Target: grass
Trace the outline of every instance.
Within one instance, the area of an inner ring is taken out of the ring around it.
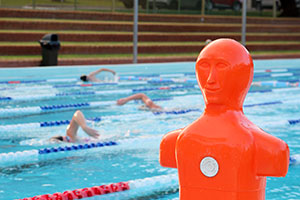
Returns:
[[[132,56],[132,54],[70,54],[66,55],[58,55],[59,59],[90,59],[117,58],[131,58]],[[187,57],[192,56],[196,58],[198,55],[198,53],[181,53],[179,54],[139,54],[139,57],[176,57],[180,56],[183,57]],[[20,60],[41,59],[41,55],[32,55],[12,56],[1,56],[0,54],[0,60]]]
[[[58,55],[59,59],[75,59],[73,60],[80,59],[109,59],[126,58],[130,59],[132,58],[132,54],[69,54],[67,55]],[[162,58],[167,57],[193,57],[196,59],[198,55],[198,51],[197,53],[186,53],[166,54],[140,54],[139,53],[138,58],[162,57]],[[0,61],[27,60],[38,59],[42,59],[41,55],[32,55],[12,56],[1,56],[0,54]],[[294,50],[292,51],[255,51],[251,52],[251,55],[275,55],[292,54],[296,54],[300,55],[300,50]]]
[[[300,54],[300,50],[287,50],[283,51],[254,51],[250,53],[253,55],[263,55],[265,54],[270,55],[274,54],[275,55],[290,54]]]
[[[133,42],[60,42],[62,46],[105,46],[111,46],[115,45],[120,46],[124,46],[133,45]],[[204,45],[205,43],[205,41],[201,42],[139,42],[139,45],[142,46],[155,46],[160,45],[158,46],[171,45]],[[39,45],[39,43],[37,42],[0,42],[0,46],[3,45],[12,45],[12,46],[16,45],[20,46],[33,45]]]
[[[3,18],[0,18],[1,21],[6,21],[11,22],[9,21],[30,22],[48,22],[65,23],[69,23],[80,24],[84,23],[93,24],[112,24],[119,25],[117,24],[126,25],[131,25],[134,23],[130,21],[108,21],[94,20],[90,20],[82,19],[84,20],[72,19],[54,19],[34,18],[16,18],[10,17],[12,18],[7,18],[1,17]],[[160,22],[154,21],[152,22],[139,22],[140,25],[150,25],[154,24],[161,25],[185,26],[193,25],[194,26],[226,26],[235,26],[239,27],[242,25],[239,23],[207,23],[187,22]],[[274,27],[278,26],[283,27],[291,27],[300,26],[300,25],[290,24],[248,24],[247,27],[252,27],[261,26],[266,27],[266,26],[270,27]]]
[[[132,32],[127,32],[107,31],[96,31],[76,30],[0,30],[0,33],[38,33],[45,34],[49,33],[68,34],[132,34]],[[185,33],[177,32],[172,32],[168,33],[160,32],[140,32],[137,34],[142,35],[221,35],[225,36],[232,35],[241,35],[241,33],[239,32],[226,32],[222,33],[216,32],[183,32]],[[252,33],[247,33],[247,36],[257,35],[262,36],[283,35],[283,33],[256,33],[250,32]],[[300,33],[294,33],[290,32],[292,33],[284,33],[287,37],[289,36],[296,35],[300,35]]]
[[[129,46],[133,45],[133,42],[60,42],[61,46]],[[192,41],[190,42],[139,42],[139,46],[178,46],[176,45],[185,46],[204,45],[206,41],[200,41],[194,42],[196,41]],[[261,45],[278,44],[286,45],[291,44],[300,44],[300,41],[255,41],[251,42],[247,42],[246,44],[257,44]],[[41,45],[37,42],[0,42],[0,47],[3,46],[39,46]]]
[[[75,3],[77,3],[77,6],[89,6],[96,7],[94,6],[101,7],[108,7],[112,6],[112,0],[65,0],[18,0],[1,0],[1,6],[20,7],[27,6],[31,6],[35,3],[36,6],[74,6]],[[120,7],[124,5],[118,0],[115,0],[116,6]]]

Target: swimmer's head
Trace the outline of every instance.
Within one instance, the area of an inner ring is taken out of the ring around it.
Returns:
[[[236,109],[242,109],[243,102],[251,84],[253,77],[253,61],[247,49],[239,43],[231,39],[219,39],[209,43],[199,54],[196,64],[196,74],[199,86],[203,94],[206,105],[224,105]]]
[[[82,75],[81,77],[80,75],[80,79],[85,82],[89,81],[88,80],[87,76],[86,75]]]

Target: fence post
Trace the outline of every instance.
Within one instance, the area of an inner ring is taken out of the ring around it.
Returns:
[[[116,8],[115,0],[112,0],[112,12],[115,12],[115,6]]]
[[[276,0],[273,0],[273,18],[276,18],[277,12],[276,14],[277,10]]]
[[[181,0],[178,0],[178,13],[182,12],[181,11]]]
[[[204,16],[205,14],[205,0],[202,0],[201,11],[201,15]]]
[[[247,6],[247,0],[243,0],[242,15],[242,35],[241,42],[245,47],[246,45],[246,22]]]
[[[77,0],[74,0],[74,10],[77,10]]]
[[[156,0],[153,0],[153,4],[152,9],[153,9],[153,13],[157,13]]]
[[[133,63],[137,63],[138,49],[138,7],[139,3],[138,5],[138,0],[134,0],[134,15],[133,32]]]
[[[146,12],[148,15],[149,11],[149,0],[146,0]]]
[[[32,8],[35,9],[36,7],[36,0],[32,0]]]

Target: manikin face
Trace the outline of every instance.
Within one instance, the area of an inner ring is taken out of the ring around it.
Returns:
[[[240,44],[234,40],[226,39],[219,39],[206,46],[201,52],[198,58],[196,66],[196,72],[199,85],[203,94],[206,105],[210,104],[225,105],[231,107],[242,107],[243,102],[251,83],[253,75],[253,65],[252,60],[247,50]]]

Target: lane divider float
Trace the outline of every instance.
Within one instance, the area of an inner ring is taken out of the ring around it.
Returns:
[[[118,79],[121,80],[149,80],[149,78],[153,78],[155,77],[159,78],[180,77],[191,76],[195,76],[195,72],[188,72],[184,73],[164,74],[145,74],[129,76],[119,76]],[[72,82],[81,81],[77,78],[58,78],[56,79],[50,79],[30,80],[16,80],[0,81],[0,84],[20,84],[39,83],[46,83],[67,82]],[[274,77],[283,76],[290,76],[294,74],[296,75],[300,74],[296,72],[300,71],[300,69],[298,68],[283,68],[281,69],[273,69],[255,70],[254,72],[254,76],[257,75],[264,74],[268,74],[272,73]]]
[[[102,106],[109,106],[116,105],[116,101],[100,101],[98,102],[87,102],[71,104],[62,104],[58,105],[40,106],[26,107],[10,108],[4,108],[0,109],[0,118],[9,117],[15,117],[19,116],[36,114],[53,112],[70,110],[86,108],[94,108]],[[165,101],[172,100],[171,96],[170,98],[158,98],[152,100],[154,101]]]
[[[189,109],[169,110],[158,111],[143,113],[132,114],[120,115],[110,115],[98,117],[90,118],[86,119],[89,121],[99,122],[103,120],[114,120],[127,118],[128,119],[134,120],[138,119],[142,117],[148,117],[160,115],[179,115],[194,112],[202,112],[202,109],[196,108],[187,108]],[[21,130],[32,129],[48,127],[54,127],[64,125],[68,125],[70,122],[70,120],[59,120],[55,121],[51,121],[32,123],[13,124],[7,125],[0,125],[0,132],[5,132]],[[267,102],[252,104],[248,104],[244,105],[245,108],[249,107],[262,106],[281,104],[284,102],[280,101],[269,101],[271,102]],[[291,124],[300,123],[300,119],[296,121],[298,122],[288,122]],[[167,99],[153,99],[156,100],[169,100]]]
[[[157,144],[157,149],[162,136],[162,135],[149,135],[147,136],[143,136],[127,138],[121,138],[115,141],[111,141],[106,138],[107,141],[100,141],[95,139],[91,139],[90,142],[78,143],[62,143],[63,146],[53,146],[54,144],[59,145],[56,143],[51,143],[52,146],[44,148],[13,152],[4,153],[0,153],[0,164],[1,168],[11,166],[21,165],[28,164],[40,161],[69,157],[74,155],[81,156],[85,156],[86,153],[94,153],[100,151],[111,151],[111,148],[114,147],[113,151],[128,149],[134,149],[143,147],[148,146],[154,149]]]
[[[53,194],[46,194],[28,198],[18,199],[21,200],[33,200],[56,199],[66,200],[83,199],[93,199],[100,195],[104,196],[100,199],[121,199],[123,200],[135,198],[141,198],[155,193],[162,192],[166,194],[178,192],[179,183],[177,174],[170,174],[166,175],[162,175],[140,179],[132,180],[124,182],[113,183],[105,185],[89,187],[81,189],[70,190],[62,192],[63,193],[58,192]],[[106,194],[108,196],[105,198]]]
[[[273,87],[280,87],[278,88],[285,87],[299,87],[299,82],[295,82],[283,81],[259,81],[257,82],[253,82],[252,85],[256,86],[260,86],[260,87],[264,86]]]
[[[25,107],[11,108],[6,108],[0,109],[0,118],[15,117],[17,117],[27,115],[38,114],[54,112],[60,111],[64,111],[77,109],[88,108],[92,108],[116,104],[116,102],[114,101],[104,101],[100,102],[87,102],[83,103],[67,104],[56,105],[42,106]]]
[[[13,136],[17,137],[28,136],[28,132],[24,133],[22,131],[30,129],[34,129],[52,127],[67,125],[70,123],[70,120],[58,120],[56,121],[50,121],[31,123],[14,124],[4,125],[0,125],[0,132],[5,133],[7,134],[4,134],[0,135],[0,138],[7,137],[9,132],[12,132]],[[150,118],[148,117],[166,114],[167,115],[179,115],[194,112],[201,112],[201,109],[184,109],[180,110],[168,111],[159,112],[155,112],[139,113],[135,114],[117,115],[110,115],[98,117],[90,118],[86,120],[94,122],[99,122],[105,120],[118,120],[122,119],[131,120],[137,120],[142,118],[140,117]],[[18,133],[16,133],[11,131],[18,131]]]
[[[178,191],[179,184],[177,172],[173,174],[163,175],[134,180],[123,182],[114,183],[97,186],[83,188],[81,189],[69,190],[62,192],[57,192],[53,194],[48,194],[40,195],[32,197],[20,199],[18,200],[33,200],[56,199],[66,199],[70,200],[79,199],[90,199],[90,197],[95,197],[101,195],[105,195],[109,194],[108,199],[129,199],[141,197],[161,191],[166,194]],[[300,162],[300,154],[297,154],[290,157],[290,165],[294,165]],[[124,191],[127,194],[123,194]]]
[[[198,88],[198,86],[196,85],[189,85],[185,86],[170,86],[158,87],[142,88],[132,89],[112,90],[98,91],[78,92],[74,92],[66,93],[68,92],[58,93],[50,93],[35,95],[24,95],[4,96],[0,96],[0,102],[15,101],[33,101],[51,99],[59,97],[75,96],[98,95],[124,94],[128,94],[133,93],[150,91],[161,90],[171,90],[191,88]],[[268,81],[264,82],[254,82],[253,84],[257,86],[265,86],[280,87],[278,88],[273,89],[255,90],[248,91],[251,93],[259,92],[262,93],[269,92],[273,92],[277,90],[286,89],[285,87],[291,86],[298,90],[299,86],[299,82],[289,82],[271,81]],[[84,87],[87,87],[92,86],[95,84],[85,84]],[[192,80],[189,82],[196,82],[196,80]],[[43,89],[45,89],[43,85]]]
[[[113,141],[110,141],[106,142],[89,143],[83,144],[75,144],[69,145],[62,147],[55,147],[38,149],[21,151],[5,153],[0,153],[0,162],[2,166],[6,166],[24,164],[49,158],[48,154],[49,156],[51,153],[51,158],[56,157],[54,158],[61,157],[66,157],[71,154],[69,153],[71,152],[83,150],[99,148],[101,147],[114,146],[118,144],[118,143]]]
[[[194,88],[197,86],[195,85],[190,85],[188,86],[176,86],[156,87],[142,88],[132,89],[112,90],[106,90],[91,92],[83,92],[63,93],[59,93],[53,94],[49,93],[40,95],[28,95],[26,96],[22,95],[14,97],[0,97],[0,102],[3,101],[10,101],[14,100],[19,101],[38,100],[50,98],[66,96],[86,95],[102,95],[121,94],[126,94],[142,92],[149,91],[171,90],[178,90],[183,89]]]

